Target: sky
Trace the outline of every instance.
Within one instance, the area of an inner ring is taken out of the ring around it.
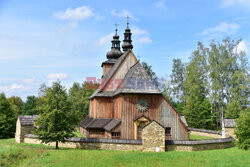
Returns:
[[[240,50],[245,51],[249,60],[250,46],[250,0],[185,0],[180,1],[172,0],[86,0],[44,0],[40,1],[34,0],[0,0],[0,92],[4,92],[7,97],[14,96],[20,96],[24,101],[28,95],[38,95],[40,85],[44,83],[49,86],[55,81],[59,80],[66,88],[70,88],[74,82],[82,82],[86,80],[86,77],[96,77],[98,80],[102,74],[101,63],[106,60],[106,53],[110,50],[112,35],[114,35],[115,23],[119,24],[118,31],[121,40],[123,40],[123,33],[126,26],[126,16],[130,16],[130,24],[134,49],[133,50],[137,58],[148,63],[153,69],[159,77],[168,78],[171,73],[173,59],[180,58],[183,62],[187,62],[192,53],[196,48],[198,41],[203,42],[207,46],[212,39],[219,41],[228,36],[234,39],[243,39],[238,47]]]

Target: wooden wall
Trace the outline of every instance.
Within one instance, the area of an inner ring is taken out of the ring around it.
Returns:
[[[113,64],[103,64],[103,68],[102,66],[103,72],[103,76],[104,76],[110,71],[113,66]]]
[[[107,98],[101,97],[99,98],[95,98],[91,100],[90,100],[89,117],[96,118],[113,118],[113,99],[111,98]]]
[[[182,123],[178,114],[166,100],[162,95],[142,94],[122,94],[117,96],[113,99],[114,98],[96,98],[90,101],[90,112],[89,116],[95,118],[113,118],[121,120],[121,139],[136,139],[136,136],[134,132],[135,126],[134,122],[135,118],[139,117],[139,116],[143,115],[151,120],[155,120],[157,121],[166,127],[171,127],[171,140],[188,140],[189,138],[188,130],[186,129],[184,124]],[[147,99],[148,101],[149,107],[148,111],[144,112],[145,113],[139,112],[136,108],[136,106],[138,99]]]

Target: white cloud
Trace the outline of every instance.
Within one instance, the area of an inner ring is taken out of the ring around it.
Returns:
[[[78,25],[78,23],[76,22],[69,22],[69,26],[72,28],[76,28]]]
[[[140,29],[139,27],[133,26],[132,25],[131,31],[134,33],[132,34],[136,36],[143,35],[148,35],[149,33],[145,30]]]
[[[139,43],[151,43],[153,41],[148,37],[141,37],[137,39],[136,42]]]
[[[132,26],[131,30],[135,38],[135,43],[151,43],[152,41],[149,36],[149,33],[145,30],[138,28],[140,27]]]
[[[7,93],[17,91],[24,91],[29,89],[29,88],[21,84],[19,84],[13,83],[13,84],[5,86],[0,86],[0,92],[4,92]]]
[[[219,26],[208,28],[204,30],[200,33],[196,34],[199,35],[207,35],[211,34],[220,33],[232,34],[236,32],[241,26],[240,25],[235,23],[230,23],[232,24],[223,22],[218,25]]]
[[[237,46],[235,49],[235,52],[239,53],[243,52],[248,53],[249,50],[247,45],[245,41],[241,41]]]
[[[121,12],[117,12],[116,10],[113,10],[109,13],[111,13],[111,15],[118,17],[124,17],[124,18],[128,16],[130,18],[134,20],[137,20],[130,12],[126,10],[122,10]]]
[[[78,7],[74,9],[68,8],[63,12],[59,12],[55,13],[55,17],[61,20],[83,20],[88,18],[94,15],[93,11],[92,10],[92,9],[87,6],[80,6],[82,7]]]
[[[115,33],[111,33],[109,34],[104,36],[99,39],[98,42],[95,43],[95,46],[102,46],[108,44],[110,44],[110,40],[111,41],[114,34]]]
[[[158,1],[153,5],[158,9],[165,10],[167,9],[166,5],[166,1],[164,0],[160,0]]]
[[[52,74],[48,74],[46,78],[47,78],[49,84],[50,84],[57,81],[61,81],[69,78],[69,76],[67,74],[63,73],[50,73]]]
[[[222,6],[223,7],[227,7],[225,8],[230,7],[236,7],[234,6],[238,5],[246,7],[250,7],[250,0],[221,0]]]
[[[30,77],[32,78],[26,78],[21,81],[26,84],[31,84],[35,83],[36,79],[35,77]]]

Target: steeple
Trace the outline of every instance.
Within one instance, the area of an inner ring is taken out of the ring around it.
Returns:
[[[127,26],[124,33],[124,38],[122,46],[124,52],[125,52],[130,49],[134,49],[133,48],[131,37],[132,34],[130,29],[129,26],[129,18],[127,15],[126,19],[127,17]]]
[[[115,31],[115,35],[113,36],[113,40],[111,42],[112,44],[111,51],[108,52],[106,56],[108,59],[118,59],[122,54],[122,52],[120,50],[120,42],[119,37],[117,33],[117,28],[118,24],[115,24],[116,28]]]

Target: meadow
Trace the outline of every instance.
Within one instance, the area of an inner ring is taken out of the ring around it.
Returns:
[[[52,147],[42,145],[28,144],[24,143],[16,144],[14,139],[4,139],[0,141],[0,166],[13,166],[34,167],[51,166],[49,167],[58,166],[67,166],[77,167],[81,166],[92,167],[92,166],[99,167],[114,166],[118,167],[149,166],[174,166],[187,167],[206,166],[210,167],[215,166],[230,166],[245,167],[250,165],[250,151],[241,150],[236,147],[227,149],[191,152],[178,152],[174,151],[170,152],[154,153],[131,151],[114,151],[94,150],[72,149],[61,148],[57,151]]]

